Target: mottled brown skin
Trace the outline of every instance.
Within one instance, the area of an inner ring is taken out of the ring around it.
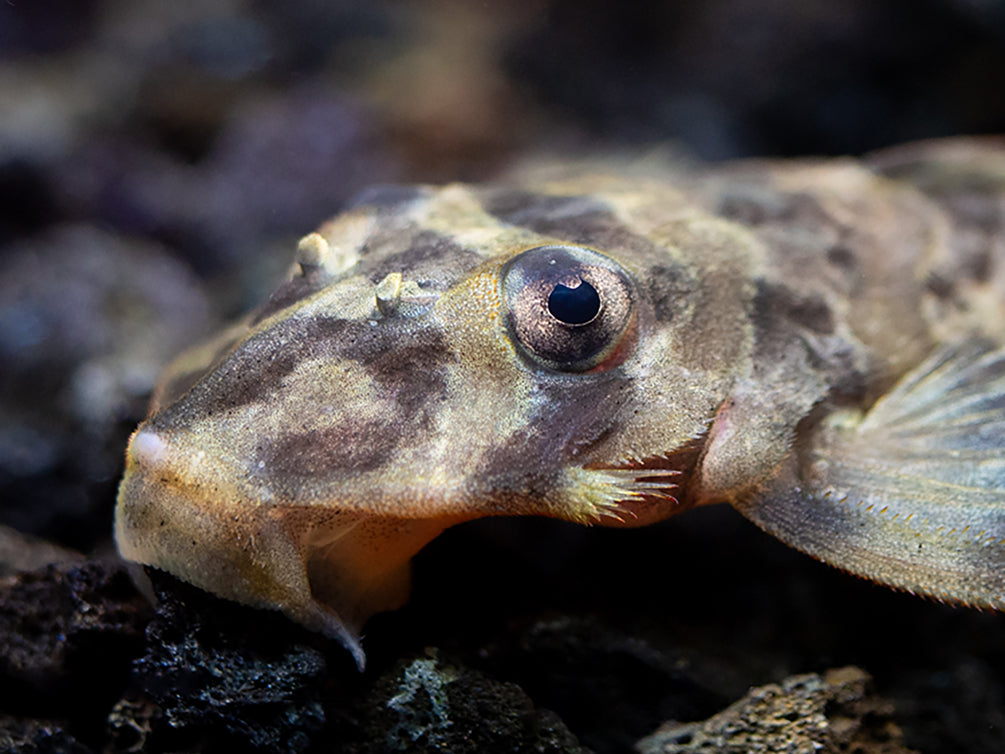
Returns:
[[[339,638],[363,665],[358,631],[372,613],[398,606],[408,597],[410,557],[449,525],[489,515],[538,515],[617,526],[645,525],[698,505],[727,502],[786,542],[849,571],[937,598],[999,608],[1005,604],[1005,152],[997,142],[950,142],[886,153],[865,164],[851,160],[740,163],[668,171],[659,179],[571,171],[565,176],[484,186],[409,187],[378,190],[301,242],[291,276],[263,307],[210,343],[179,358],[165,373],[147,419],[133,437],[116,514],[116,537],[123,557],[160,568],[228,599],[282,610],[295,620]]]

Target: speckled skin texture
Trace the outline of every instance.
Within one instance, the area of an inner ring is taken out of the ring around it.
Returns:
[[[149,416],[132,439],[116,515],[116,538],[123,557],[163,569],[221,596],[273,609],[338,638],[363,663],[358,636],[365,619],[408,598],[410,557],[449,525],[491,515],[537,515],[618,526],[645,525],[698,505],[728,502],[780,539],[840,567],[893,586],[974,605],[1005,606],[1005,475],[1002,398],[1005,393],[1005,257],[998,241],[981,235],[981,213],[1002,213],[1005,153],[992,142],[934,145],[885,155],[869,166],[849,160],[745,163],[668,170],[656,178],[577,169],[486,186],[405,187],[375,191],[301,242],[291,276],[260,309],[213,341],[180,357],[163,376]],[[515,307],[539,267],[523,264],[537,248],[572,249],[550,260],[572,289],[585,282],[598,290],[600,305],[586,324],[561,322],[545,293]]]

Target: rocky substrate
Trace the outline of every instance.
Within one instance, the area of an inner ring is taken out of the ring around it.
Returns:
[[[224,602],[161,573],[151,572],[156,609],[139,593],[122,563],[77,558],[6,576],[0,588],[0,751],[53,752],[345,751],[360,754],[392,751],[415,752],[849,752],[870,753],[995,751],[1005,729],[1001,671],[1004,622],[999,616],[957,611],[875,588],[802,559],[725,514],[677,529],[714,531],[752,563],[742,574],[711,564],[709,575],[658,594],[617,574],[577,581],[572,575],[593,559],[612,558],[632,574],[663,560],[677,569],[698,559],[684,532],[666,526],[644,533],[592,532],[548,524],[498,531],[489,526],[461,527],[420,557],[415,600],[407,609],[375,618],[365,639],[369,664],[361,675],[343,648],[274,614]],[[525,543],[539,536],[562,545],[561,560],[516,554],[510,535]]]

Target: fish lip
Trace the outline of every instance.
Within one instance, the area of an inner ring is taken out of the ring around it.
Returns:
[[[115,516],[115,539],[123,559],[162,570],[216,596],[253,607],[279,610],[296,622],[342,643],[362,670],[366,660],[360,644],[360,631],[366,619],[378,612],[399,607],[406,601],[410,585],[409,561],[416,552],[455,520],[451,519],[396,519],[368,512],[334,510],[325,506],[272,505],[237,495],[214,497],[215,489],[188,483],[161,464],[150,465],[142,462],[151,450],[159,457],[162,449],[156,442],[140,439],[139,453],[133,453],[119,490]],[[378,559],[373,557],[374,547],[382,548]]]
[[[213,595],[252,607],[279,610],[298,623],[339,641],[352,655],[360,670],[365,664],[357,623],[343,620],[335,608],[315,600],[297,538],[272,507],[265,505],[247,505],[240,508],[225,501],[210,501],[190,485],[166,482],[158,472],[135,462],[129,465],[119,489],[115,515],[115,537],[120,556],[125,560],[162,570]]]
[[[135,461],[127,466],[126,473],[120,485],[115,514],[115,536],[120,555],[125,559],[167,571],[186,581],[209,591],[220,592],[217,583],[230,583],[235,594],[242,592],[237,578],[237,561],[212,557],[218,550],[228,526],[222,521],[223,505],[214,506],[200,494],[198,488],[185,484],[175,475],[168,475],[163,468],[142,464]],[[251,599],[234,596],[239,602],[252,603]]]

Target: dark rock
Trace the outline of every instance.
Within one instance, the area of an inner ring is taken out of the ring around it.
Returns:
[[[150,700],[130,698],[126,697],[116,703],[108,717],[107,724],[110,740],[110,749],[114,752],[142,752],[151,750],[154,735],[163,720],[163,710]]]
[[[39,569],[49,564],[75,562],[82,560],[84,556],[79,553],[22,533],[12,528],[0,525],[0,577],[7,576],[19,571],[29,571]]]
[[[89,754],[92,750],[78,741],[63,728],[62,724],[53,721],[24,718],[18,719],[0,715],[0,754]]]
[[[15,158],[7,160],[0,154],[0,194],[6,198],[0,206],[0,243],[6,243],[17,237],[38,232],[59,216],[46,171],[40,166],[28,160]]]
[[[563,617],[536,622],[518,635],[514,647],[496,648],[489,665],[498,676],[515,681],[540,705],[557,712],[584,744],[598,751],[622,751],[628,749],[635,740],[667,718],[694,719],[711,714],[729,700],[709,688],[699,661],[657,650],[643,639],[623,633],[595,619],[580,617]]]
[[[71,1],[63,0],[43,0],[43,2],[11,5],[3,12],[3,21],[0,25],[0,59],[19,54],[52,53],[87,39],[92,30],[93,23],[98,11],[99,3],[94,0]]]
[[[536,752],[542,754],[588,754],[554,712],[534,708],[534,703],[517,685],[494,680],[474,670],[443,661],[433,652],[429,656],[400,662],[377,680],[366,697],[354,703],[360,727],[343,738],[344,750],[353,754],[376,754],[386,752],[407,752],[418,754],[447,751],[457,754],[504,752]]]
[[[509,71],[535,92],[542,104],[606,140],[683,141],[704,158],[717,159],[751,154],[856,153],[927,134],[991,132],[1002,127],[1003,106],[997,101],[982,109],[976,103],[983,85],[1003,86],[1002,8],[997,3],[939,0],[921,5],[861,0],[840,3],[814,2],[782,5],[768,0],[716,0],[699,4],[646,2],[613,7],[602,0],[551,0],[537,23],[527,25],[524,38],[510,40]],[[983,26],[964,16],[963,5],[984,21]]]
[[[143,626],[150,610],[121,565],[94,561],[79,564],[51,565],[37,571],[21,573],[0,580],[0,707],[6,710],[37,710],[42,714],[87,718],[119,696],[126,683],[130,659],[140,650]]]
[[[950,667],[904,673],[897,687],[884,692],[895,704],[908,744],[924,752],[997,752],[1005,750],[1005,677],[999,669],[966,654]]]
[[[842,752],[857,752],[861,754],[911,754],[903,744],[901,731],[891,719],[892,704],[871,694],[869,675],[854,666],[828,671],[822,675],[812,674],[793,676],[781,682],[752,689],[745,697],[704,722],[692,723],[668,723],[638,743],[635,749],[642,754],[746,754],[750,752],[789,752],[793,754],[838,754]]]
[[[221,600],[161,574],[154,574],[152,579],[160,604],[147,630],[147,652],[134,663],[133,677],[138,690],[162,709],[166,725],[158,725],[154,715],[125,713],[120,702],[119,720],[141,729],[150,721],[149,745],[165,749],[164,741],[172,741],[171,749],[188,748],[236,751],[304,752],[326,722],[321,700],[327,672],[326,656],[316,647],[325,641],[296,626],[277,613],[252,609]]]

